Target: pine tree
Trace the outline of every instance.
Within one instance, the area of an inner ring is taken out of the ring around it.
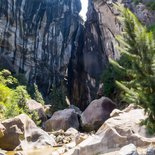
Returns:
[[[155,123],[154,125],[155,119],[155,39],[152,32],[149,32],[146,27],[142,25],[134,14],[128,9],[121,6],[117,7],[121,12],[121,17],[120,19],[123,24],[123,31],[122,35],[117,36],[117,41],[118,39],[119,44],[118,48],[121,53],[121,58],[125,57],[128,63],[128,64],[125,62],[121,64],[113,60],[109,60],[114,67],[119,69],[126,73],[126,76],[122,80],[116,81],[117,86],[123,90],[122,96],[123,100],[129,103],[134,103],[144,108],[148,115],[148,119],[145,122],[149,129],[153,132],[155,131]]]

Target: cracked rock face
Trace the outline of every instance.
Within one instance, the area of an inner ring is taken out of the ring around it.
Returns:
[[[81,33],[82,27],[81,22],[82,22],[78,14],[81,8],[80,0],[0,0],[0,41],[0,59],[4,62],[3,65],[8,68],[14,70],[18,73],[24,73],[26,77],[30,83],[37,83],[41,89],[44,94],[47,94],[51,87],[52,86],[58,86],[63,82],[64,77],[68,75],[68,65],[75,53],[73,53],[74,49],[78,46],[79,33]]]

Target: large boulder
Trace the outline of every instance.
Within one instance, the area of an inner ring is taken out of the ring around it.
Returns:
[[[0,151],[0,155],[7,155],[6,152],[7,151],[1,150]]]
[[[154,137],[150,137],[150,135],[147,135],[147,131],[144,126],[140,126],[140,122],[145,119],[146,119],[146,117],[144,113],[144,109],[138,108],[134,109],[136,108],[132,105],[126,109],[122,111],[116,116],[109,119],[102,125],[95,135],[92,135],[88,137],[88,138],[78,145],[73,149],[66,153],[65,155],[86,155],[84,154],[94,155],[102,153],[106,153],[112,150],[115,151],[119,149],[125,145],[132,143],[137,147],[145,147],[150,145],[150,144],[154,145],[155,143],[155,139]]]
[[[78,115],[79,116],[81,116],[82,112],[79,108],[74,105],[69,105],[69,109],[74,109],[75,111]]]
[[[31,100],[27,100],[26,105],[30,112],[36,112],[38,115],[40,120],[44,121],[48,120],[47,119],[45,112],[44,106],[40,103],[37,102],[37,101],[30,99]]]
[[[55,140],[49,136],[46,132],[36,126],[34,122],[26,115],[24,114],[22,114],[18,116],[17,117],[6,120],[2,122],[2,124],[5,128],[4,134],[1,138],[0,136],[0,148],[6,150],[24,149],[27,148],[27,149],[38,148],[49,145],[51,146],[55,145]]]
[[[115,103],[108,98],[106,97],[102,97],[102,98],[92,101],[90,104],[82,114],[81,116],[81,120],[83,129],[88,131],[95,130],[99,129],[99,128],[110,116],[110,114],[115,107],[116,107]]]
[[[77,114],[74,109],[64,109],[66,110],[62,110],[55,112],[51,118],[52,119],[47,120],[44,125],[46,131],[59,130],[61,129],[66,130],[72,127],[76,129],[80,128],[79,127],[79,123]]]

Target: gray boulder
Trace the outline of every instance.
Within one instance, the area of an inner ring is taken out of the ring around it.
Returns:
[[[79,124],[78,117],[74,109],[64,109],[66,110],[62,110],[55,112],[51,118],[52,119],[47,120],[44,124],[45,130],[47,131],[58,130],[63,129],[61,130],[66,130],[72,127],[73,128],[77,129],[79,128]]]
[[[108,98],[106,97],[102,97],[102,98],[92,101],[90,104],[82,114],[81,116],[82,128],[87,131],[95,130],[99,129],[99,128],[110,116],[110,114],[112,111],[116,106],[114,102]]]
[[[48,120],[47,119],[44,107],[42,104],[37,102],[37,101],[30,99],[31,100],[27,100],[26,105],[30,112],[36,112],[38,115],[40,120],[44,121]]]
[[[119,150],[119,155],[138,155],[136,146],[134,144],[130,144],[128,145],[127,145],[121,148],[120,152]]]
[[[76,113],[80,116],[82,113],[82,112],[79,108],[74,105],[70,105],[69,108],[70,109],[74,109]]]

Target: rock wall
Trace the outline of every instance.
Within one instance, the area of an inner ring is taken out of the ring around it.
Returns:
[[[94,8],[98,14],[100,30],[101,30],[101,35],[104,41],[104,47],[108,57],[114,58],[115,59],[119,57],[119,53],[116,49],[117,41],[116,43],[115,36],[121,33],[121,24],[118,20],[117,18],[120,14],[116,8],[114,7],[113,3],[118,3],[123,5],[128,8],[134,13],[135,13],[141,22],[147,26],[150,26],[155,23],[155,10],[152,10],[146,5],[150,2],[154,2],[151,0],[143,0],[139,3],[137,4],[132,0],[89,0],[94,2]],[[89,11],[88,14],[90,14]]]
[[[80,106],[82,110],[84,110],[92,100],[100,96],[102,96],[102,91],[99,91],[103,88],[101,88],[102,84],[100,83],[100,79],[103,72],[108,64],[108,57],[107,53],[109,52],[105,47],[105,42],[104,33],[103,31],[104,27],[101,27],[100,22],[99,16],[96,10],[95,9],[93,0],[89,0],[87,17],[87,21],[85,23],[84,35],[83,40],[83,46],[81,54],[82,58],[80,63],[77,64],[81,64],[81,70],[79,75],[74,78],[72,82],[71,97],[71,102],[76,103],[80,103]],[[76,75],[79,73],[75,74]]]
[[[60,86],[64,80],[64,77],[68,77],[68,65],[73,57],[75,56],[76,48],[81,45],[78,45],[79,37],[82,33],[83,26],[82,25],[82,21],[79,16],[79,12],[81,9],[81,5],[80,0],[0,0],[0,39],[0,57],[2,62],[3,60],[3,65],[5,65],[18,73],[24,73],[30,84],[31,83],[37,83],[45,96],[49,91],[52,86]]]
[[[102,85],[100,82],[100,78],[102,73],[108,64],[108,57],[111,57],[115,59],[119,57],[119,53],[115,47],[117,43],[115,39],[115,35],[119,34],[121,30],[121,25],[116,18],[120,13],[113,7],[112,2],[117,2],[122,3],[136,13],[140,20],[148,25],[154,23],[155,19],[155,11],[151,11],[146,8],[145,4],[134,5],[131,0],[89,0],[87,19],[85,26],[79,14],[81,8],[81,4],[80,0],[0,0],[0,65],[17,73],[23,73],[29,82],[31,84],[36,83],[44,96],[48,95],[52,87],[61,88],[66,87],[68,91],[66,92],[71,103],[72,104],[78,105],[83,111],[91,101],[99,96],[103,96],[102,89]]]
[[[107,63],[107,58],[104,46],[104,41],[101,35],[98,35],[101,33],[99,25],[98,15],[94,9],[93,2],[90,1],[89,10],[90,14],[85,26],[84,25],[82,20],[79,15],[81,8],[81,4],[80,0],[0,0],[0,53],[0,65],[10,69],[17,73],[23,73],[29,82],[31,84],[36,83],[44,96],[48,95],[52,87],[62,88],[64,86],[68,89],[67,94],[71,103],[76,105],[83,109],[85,109],[92,99],[93,100],[96,96],[99,86],[99,79],[101,74]]]
[[[88,100],[90,101],[96,97],[98,97],[104,95],[102,88],[103,85],[100,80],[102,74],[108,64],[108,58],[110,57],[114,59],[118,59],[120,55],[119,52],[116,47],[118,43],[117,42],[115,38],[115,37],[121,33],[122,29],[122,28],[121,24],[117,17],[121,14],[120,13],[113,4],[115,3],[119,3],[129,8],[132,12],[136,14],[140,21],[147,26],[150,26],[155,23],[155,11],[150,9],[147,5],[148,1],[147,0],[143,0],[142,3],[136,4],[131,0],[89,0],[88,10],[87,15],[87,20],[85,24],[85,30],[83,54],[84,64],[84,70],[86,78],[87,90],[88,91],[90,96],[87,96]]]

